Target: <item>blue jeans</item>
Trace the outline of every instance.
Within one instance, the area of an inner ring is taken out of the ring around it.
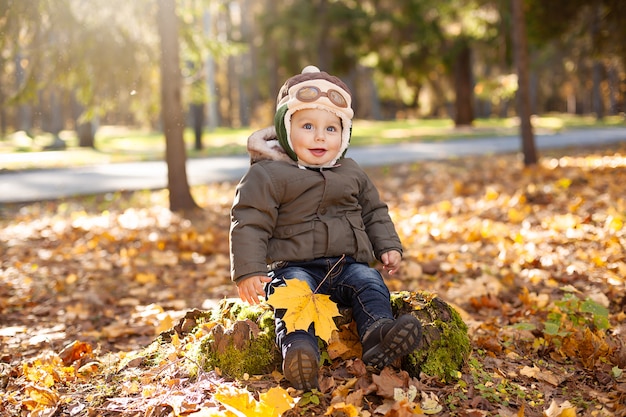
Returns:
[[[313,292],[319,287],[317,293],[330,295],[330,299],[342,307],[351,308],[353,317],[361,340],[369,327],[379,319],[394,319],[390,302],[390,293],[380,273],[375,269],[366,264],[357,262],[351,257],[321,258],[305,262],[281,262],[269,273],[273,280],[266,286],[266,295],[271,295],[276,287],[284,285],[286,279],[297,279],[307,282]],[[285,309],[275,309],[276,331],[276,342],[284,356],[284,347],[298,339],[307,339],[317,344],[314,331],[313,323],[307,331],[296,331],[288,334],[283,318],[285,313]]]

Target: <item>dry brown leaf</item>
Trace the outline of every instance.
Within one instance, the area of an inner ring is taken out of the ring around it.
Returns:
[[[380,373],[379,375],[373,374],[372,379],[377,388],[376,394],[384,398],[394,398],[396,388],[404,389],[408,387],[410,376],[404,371],[395,371],[389,367],[385,367]]]
[[[356,326],[354,321],[349,324],[340,326],[337,331],[333,332],[329,341],[327,349],[329,356],[332,360],[339,358],[346,360],[352,358],[361,358],[362,350],[360,339],[356,331]]]

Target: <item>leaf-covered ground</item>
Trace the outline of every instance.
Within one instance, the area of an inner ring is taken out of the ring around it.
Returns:
[[[626,416],[626,229],[626,147],[561,150],[543,154],[540,166],[525,170],[516,155],[499,155],[369,169],[389,205],[405,247],[403,271],[387,283],[392,290],[430,290],[457,308],[468,325],[473,351],[468,363],[450,383],[428,377],[412,378],[390,367],[377,376],[365,371],[359,360],[339,360],[325,366],[322,392],[302,393],[291,390],[278,371],[267,375],[247,375],[237,381],[220,374],[219,369],[195,371],[185,356],[193,341],[174,339],[166,352],[146,361],[145,350],[159,333],[170,328],[190,309],[213,309],[220,299],[237,295],[228,275],[228,213],[235,186],[233,182],[195,188],[193,193],[205,212],[189,219],[168,212],[165,192],[122,193],[0,208],[0,415],[65,416],[151,416],[278,415],[274,408],[284,406],[285,415],[382,416],[434,415],[443,416]],[[145,355],[130,361],[139,350]]]

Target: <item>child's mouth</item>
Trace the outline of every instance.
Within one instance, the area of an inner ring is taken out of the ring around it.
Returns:
[[[317,157],[322,156],[326,153],[326,149],[316,148],[314,149],[310,149],[311,154],[312,154]]]

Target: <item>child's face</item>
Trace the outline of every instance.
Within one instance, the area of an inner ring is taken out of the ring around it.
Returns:
[[[295,112],[292,116],[291,120],[290,135],[292,147],[298,158],[298,160],[308,165],[319,166],[325,165],[337,157],[342,143],[342,131],[340,118],[336,115],[328,111],[320,109],[304,109]]]

